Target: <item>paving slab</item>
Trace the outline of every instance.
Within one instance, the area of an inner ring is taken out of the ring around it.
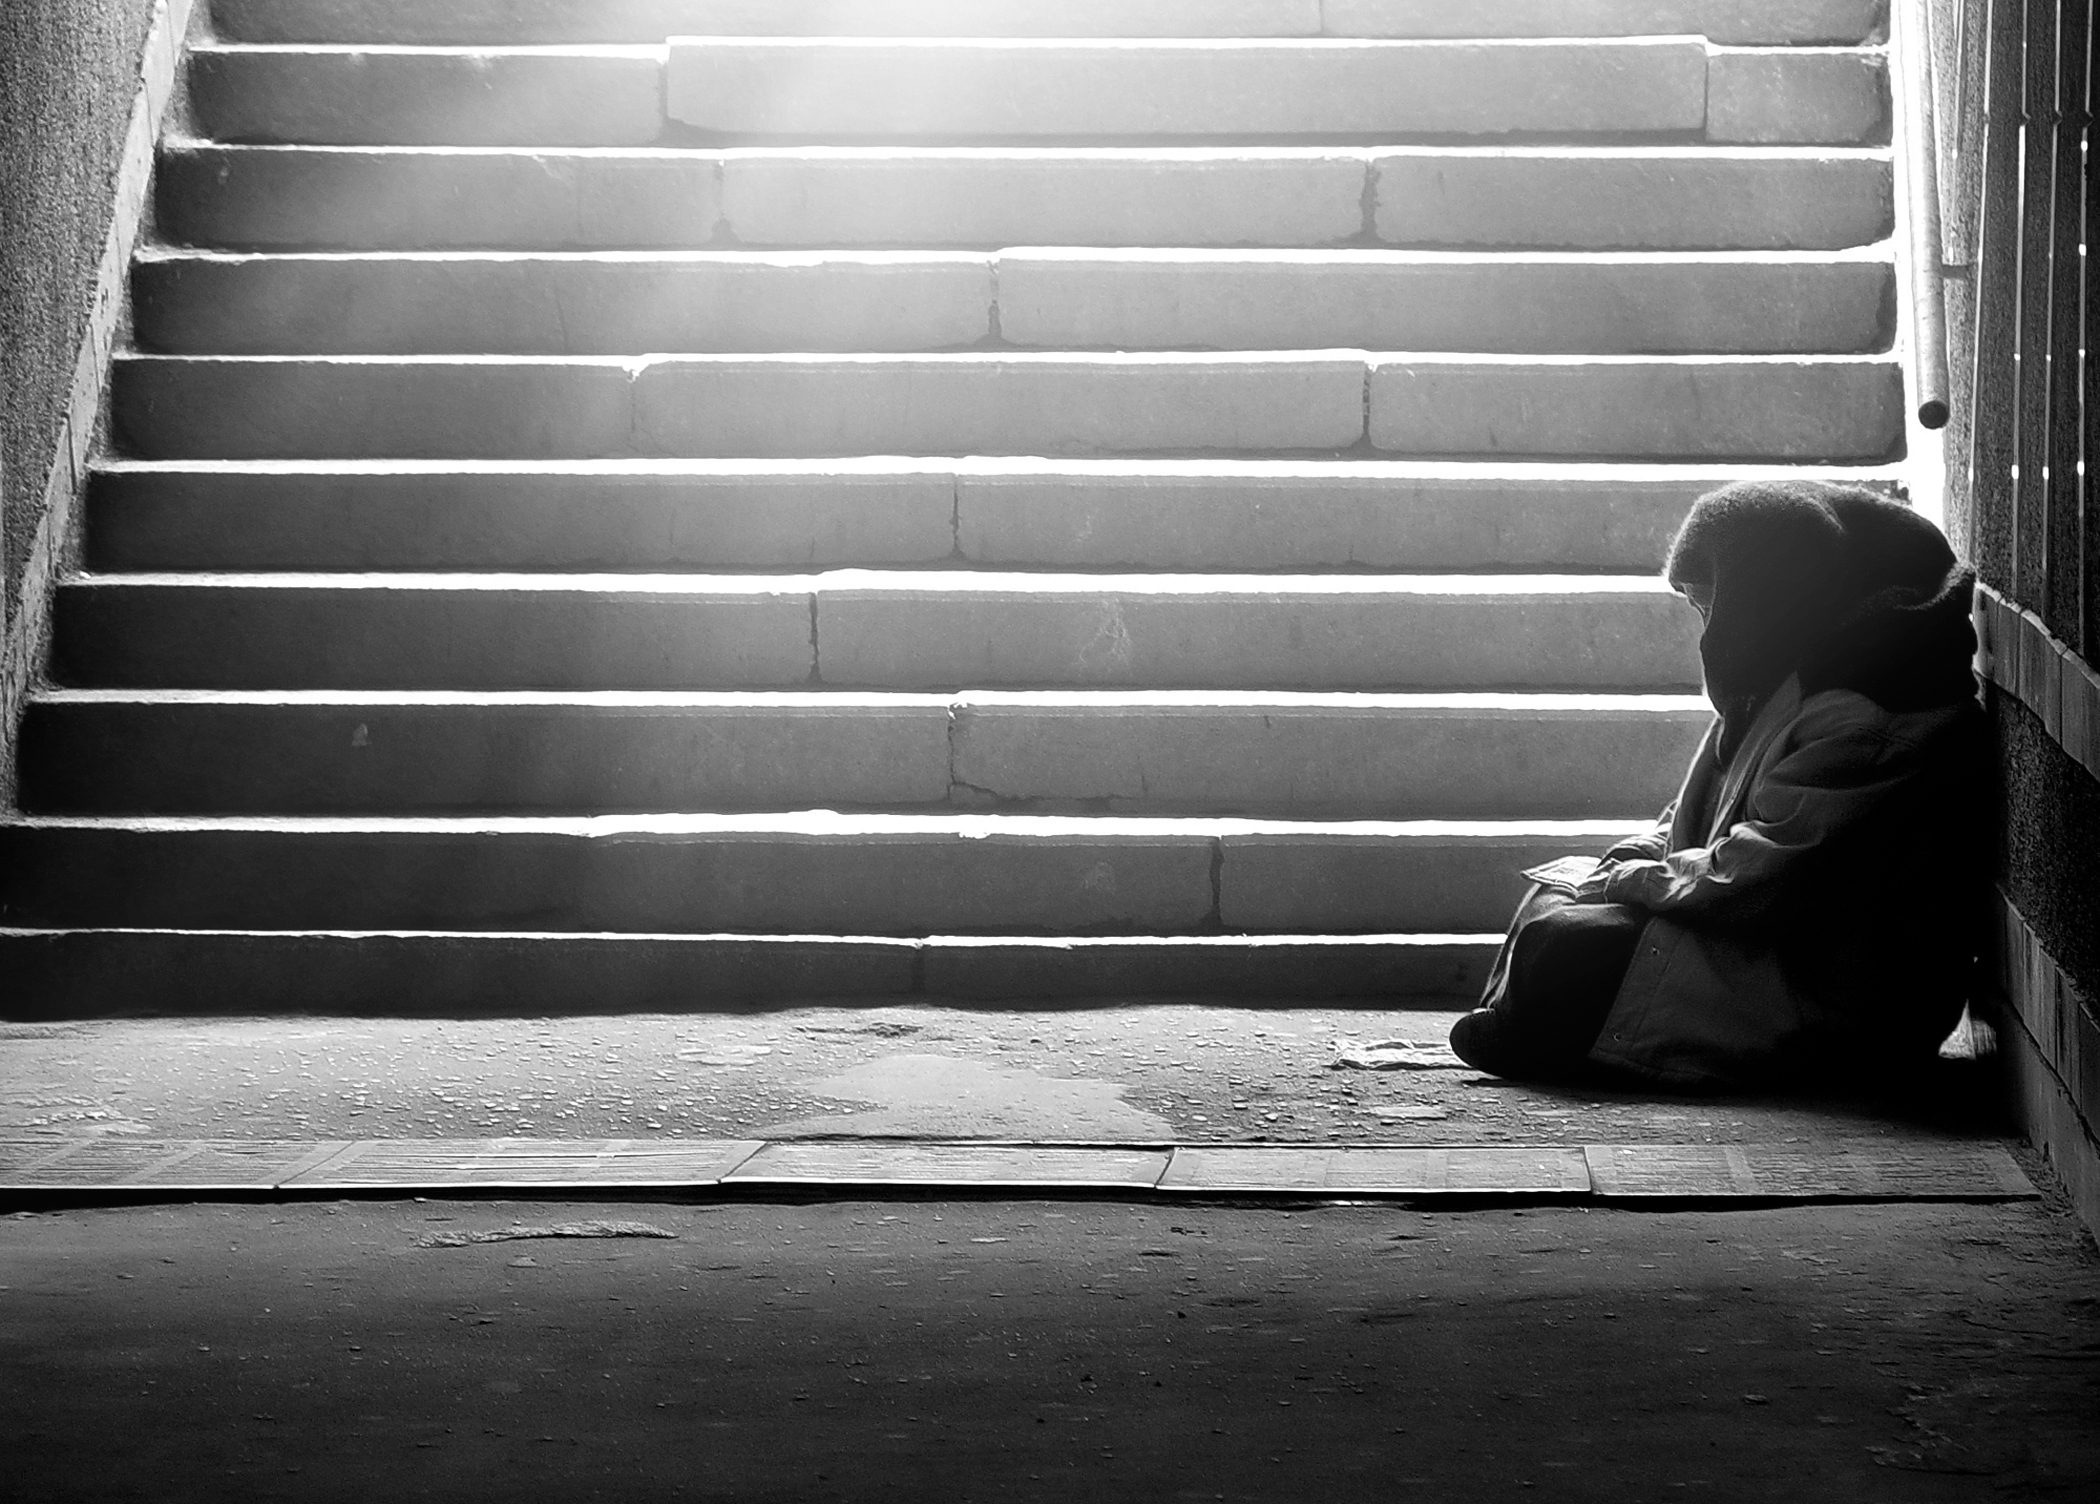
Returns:
[[[1190,1145],[1177,1147],[1160,1189],[1196,1193],[1329,1193],[1421,1196],[1542,1195],[1587,1196],[1592,1185],[1582,1154],[1567,1149],[1512,1146],[1277,1148],[1236,1148]]]
[[[762,1147],[756,1140],[682,1140],[673,1142],[577,1141],[508,1138],[495,1140],[363,1141],[342,1146],[334,1155],[282,1176],[274,1188],[294,1192],[385,1191],[574,1189],[593,1186],[691,1188],[713,1186]]]
[[[1801,1144],[1693,1145],[1591,1145],[1583,1150],[1597,1194],[1615,1198],[1749,1198],[1938,1199],[1964,1196],[2020,1198],[2038,1193],[2005,1149],[1992,1144],[1919,1150],[1913,1146],[1842,1141]]]
[[[1081,1189],[1100,1191],[1140,1191],[1153,1189],[1168,1166],[1168,1150],[904,1143],[876,1145],[825,1143],[769,1144],[725,1177],[725,1184],[790,1188],[915,1187],[925,1188],[965,1186],[1011,1191]]]

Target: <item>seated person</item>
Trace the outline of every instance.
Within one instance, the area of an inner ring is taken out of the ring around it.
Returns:
[[[1862,489],[1799,479],[1732,484],[1697,501],[1672,543],[1664,573],[1704,619],[1700,648],[1706,689],[1716,713],[1677,794],[1652,831],[1614,846],[1588,875],[1547,872],[1522,901],[1477,1010],[1457,1021],[1450,1045],[1468,1064],[1505,1077],[1547,1079],[1600,1075],[1676,1088],[1807,1085],[1818,1078],[1863,1081],[1928,1059],[1961,1016],[1975,968],[1987,866],[1981,709],[1973,676],[1972,571],[1960,565],[1938,530],[1905,506]]]

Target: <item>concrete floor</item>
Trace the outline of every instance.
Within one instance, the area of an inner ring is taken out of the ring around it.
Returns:
[[[12,1499],[900,1499],[1330,1500],[1492,1498],[1915,1501],[2092,1497],[2100,1479],[2100,1264],[2049,1206],[1884,1205],[1661,1214],[1548,1208],[1439,1213],[1365,1206],[1278,1209],[908,1201],[764,1206],[346,1203],[25,1213],[0,1221],[0,1397]],[[675,1237],[532,1238],[442,1247],[471,1234],[527,1234],[587,1217],[642,1223]]]
[[[739,1015],[650,1015],[532,1020],[184,1019],[0,1025],[0,1135],[136,1134],[169,1137],[310,1138],[852,1136],[1490,1143],[1813,1141],[1816,1137],[1968,1137],[1997,1131],[1977,1087],[1956,1067],[1899,1102],[1665,1098],[1613,1091],[1515,1086],[1462,1067],[1380,1072],[1333,1069],[1337,1041],[1403,1038],[1441,1045],[1456,1013],[1135,1003],[1055,1010],[812,1005]]]
[[[0,1423],[13,1499],[1108,1499],[1679,1498],[1893,1501],[2092,1497],[2100,1484],[2100,1255],[2057,1198],[2019,1204],[1826,1206],[1656,1213],[1570,1207],[1158,1206],[1090,1201],[843,1201],[821,1204],[298,1202],[43,1211],[0,1218]],[[866,1136],[1502,1143],[1967,1140],[1996,1134],[1978,1072],[1953,1065],[1899,1101],[1696,1100],[1513,1086],[1458,1067],[1379,1073],[1332,1069],[1340,1040],[1443,1039],[1451,1014],[1134,1004],[1037,1011],[812,1006],[740,1015],[496,1020],[143,1020],[0,1026],[0,1137]],[[563,1224],[644,1223],[670,1237],[537,1237]]]

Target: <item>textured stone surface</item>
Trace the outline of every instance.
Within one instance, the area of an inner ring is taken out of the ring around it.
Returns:
[[[217,45],[195,48],[189,62],[190,97],[200,127],[218,141],[359,144],[629,146],[653,143],[662,132],[662,50],[654,48],[429,52],[316,48],[278,49]]]
[[[23,569],[42,514],[45,487],[69,404],[76,356],[88,324],[98,265],[110,226],[115,178],[140,80],[139,65],[154,7],[138,0],[76,0],[66,5],[8,5],[0,9],[0,260],[0,472],[0,624],[14,626]]]
[[[1619,704],[1557,707],[1377,704],[1023,704],[966,698],[955,717],[954,774],[957,783],[992,800],[1026,799],[1129,812],[1189,812],[1361,818],[1615,816],[1661,808],[1676,789],[1685,763],[1711,715],[1702,699],[1667,711]]]
[[[66,584],[58,594],[54,674],[64,683],[87,686],[270,688],[659,688],[794,687],[807,682],[813,662],[807,589],[737,591],[660,581],[656,590],[615,577],[590,585],[514,577],[496,584],[469,576],[399,583],[371,574],[341,582],[324,577],[163,577],[156,583],[107,578]]]
[[[1333,34],[1411,36],[1553,35],[1703,35],[1714,42],[1746,44],[1842,43],[1870,40],[1884,33],[1887,0],[1662,0],[1498,0],[1455,7],[1446,0],[1323,0],[1324,25]]]
[[[1886,459],[1901,450],[1905,419],[1901,366],[1886,358],[1764,359],[1530,359],[1374,359],[1370,390],[1369,439],[1380,450],[1398,453],[1819,461]]]
[[[120,442],[140,457],[186,458],[328,456],[438,457],[593,456],[631,451],[633,374],[617,359],[198,357],[125,356],[114,365],[110,402],[113,428]]]
[[[991,352],[941,356],[678,358],[651,363],[637,379],[635,443],[644,453],[738,455],[1086,453],[1104,451],[1247,451],[1344,448],[1361,438],[1363,365],[1359,359],[1230,353],[1213,356],[1018,354]]]
[[[1711,56],[1706,136],[1715,142],[1772,142],[1849,144],[1887,141],[1890,133],[1890,95],[1886,58],[1878,52],[1720,49]]]
[[[1312,830],[1296,835],[1259,834],[1225,837],[1219,912],[1226,928],[1259,933],[1296,933],[1313,926],[1323,932],[1467,932],[1502,928],[1528,886],[1523,869],[1572,851],[1595,852],[1648,822],[1631,820],[1622,827],[1569,832],[1509,830],[1427,831],[1403,841],[1382,833]]]
[[[1581,567],[1641,574],[1659,569],[1669,536],[1694,497],[1735,476],[1733,471],[1652,475],[1632,468],[1560,467],[1481,469],[1368,461],[1360,465],[1157,466],[1125,473],[1086,471],[962,475],[957,498],[958,545],[964,557],[987,564],[1186,569]]]
[[[666,256],[605,252],[529,257],[448,253],[420,255],[162,256],[139,260],[134,269],[135,316],[140,347],[167,353],[301,354],[409,353],[617,354],[667,351],[926,350],[975,344],[992,333],[992,258],[956,252],[824,253],[692,252]]]
[[[1885,156],[1856,151],[1786,152],[1702,147],[1496,148],[1412,147],[1373,153],[1376,234],[1388,242],[1423,245],[1658,249],[1823,249],[1867,244],[1887,236],[1893,227],[1892,165]]]
[[[47,691],[30,704],[23,731],[20,798],[31,813],[297,814],[518,813],[933,807],[1312,817],[1614,816],[1662,807],[1710,715],[1703,700],[1395,703],[1277,696],[1237,703],[1000,696],[724,695],[213,695]]]
[[[935,822],[838,831],[807,820],[724,830],[718,820],[660,817],[510,824],[370,821],[348,827],[260,821],[157,825],[0,825],[0,920],[13,927],[112,925],[191,928],[536,930],[638,933],[1173,933],[1202,926],[1213,910],[1213,841],[1205,830],[1010,832]]]
[[[949,709],[942,702],[870,703],[866,697],[780,703],[668,702],[634,694],[551,702],[545,697],[438,696],[438,703],[401,703],[396,699],[251,697],[245,702],[83,698],[62,693],[33,702],[24,724],[22,807],[43,813],[582,813],[612,811],[905,807],[942,804],[950,793]]]
[[[1658,582],[1619,580],[1600,589],[1572,580],[1528,582],[1516,591],[1462,579],[1398,581],[1333,592],[1308,581],[1187,582],[1171,592],[1140,580],[1117,584],[1076,580],[955,592],[923,584],[911,589],[832,587],[819,598],[818,617],[825,683],[890,687],[1103,686],[1340,688],[1521,686],[1674,687],[1697,682],[1694,618]]]
[[[690,246],[708,243],[722,214],[718,159],[711,154],[642,148],[629,151],[465,151],[442,148],[333,149],[172,142],[163,146],[156,174],[157,228],[174,243],[243,248],[536,248]]]
[[[998,257],[999,325],[1006,341],[1051,348],[1346,348],[1533,352],[1674,353],[1857,352],[1888,347],[1896,301],[1890,262],[1816,257],[1747,260],[1733,257],[1474,256],[1437,252],[1098,252],[1087,256],[1063,249],[1006,251]]]
[[[1361,152],[1276,147],[1012,148],[808,148],[743,149],[723,155],[723,214],[740,242],[756,245],[842,244],[847,245],[1314,245],[1353,238],[1364,228],[1365,157]]]
[[[874,465],[778,466],[636,461],[593,463],[303,465],[129,467],[100,473],[90,493],[85,530],[86,557],[97,570],[633,569],[935,564],[955,549],[956,480],[945,471]]]
[[[1321,0],[1061,0],[1047,7],[1038,0],[451,0],[439,5],[413,0],[218,0],[215,16],[222,33],[248,42],[369,41],[440,43],[658,42],[675,35],[1183,36],[1292,35],[1319,31]]]
[[[1341,41],[1254,43],[1012,43],[955,41],[918,44],[704,38],[673,42],[665,105],[671,119],[706,131],[748,135],[979,136],[1317,135],[1322,134],[1686,131],[1698,129],[1705,114],[1705,49],[1685,39],[1508,44]]]

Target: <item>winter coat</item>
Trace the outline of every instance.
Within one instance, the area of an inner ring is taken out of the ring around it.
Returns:
[[[1618,862],[1604,896],[1652,913],[1590,1059],[1598,1065],[1671,1086],[1791,1084],[1885,1068],[1896,1059],[1927,1056],[1959,1019],[1972,974],[1985,856],[1979,811],[1983,715],[1974,699],[1895,713],[1855,690],[1838,688],[1805,695],[1794,675],[1768,698],[1725,764],[1717,755],[1723,724],[1717,719],[1691,764],[1680,793],[1652,831],[1609,852]]]
[[[1619,848],[1602,897],[1651,914],[1591,1059],[1665,1085],[1784,1083],[1835,1073],[1851,1080],[1905,1058],[1927,1057],[1958,1020],[1973,974],[1985,877],[1983,718],[1971,666],[1973,573],[1957,561],[1939,531],[1904,505],[1860,488],[1793,478],[1735,484],[1699,499],[1673,542],[1665,576],[1706,606],[1701,661],[1717,719],[1690,766],[1677,799],[1651,834]]]

